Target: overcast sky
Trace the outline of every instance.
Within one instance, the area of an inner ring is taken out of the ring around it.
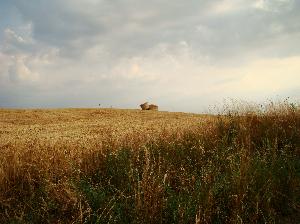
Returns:
[[[296,100],[300,100],[300,0],[150,0],[4,0],[0,0],[0,107],[97,107],[99,103],[104,107],[135,108],[145,101],[158,104],[162,110],[200,112],[209,106],[217,104],[228,98],[241,99],[258,102],[273,99],[289,97]]]

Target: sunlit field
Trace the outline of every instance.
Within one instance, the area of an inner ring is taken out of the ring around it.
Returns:
[[[230,107],[215,115],[202,115],[183,113],[112,109],[72,109],[26,110],[0,109],[0,223],[300,223],[300,111],[298,105],[287,102],[262,106],[244,106]]]

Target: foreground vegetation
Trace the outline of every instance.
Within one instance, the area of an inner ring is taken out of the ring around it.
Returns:
[[[227,111],[227,115],[205,116],[177,113],[119,110],[79,110],[28,111],[0,110],[0,121],[2,126],[0,130],[0,223],[7,223],[238,223],[300,223],[300,110],[296,105],[285,102],[281,104]]]

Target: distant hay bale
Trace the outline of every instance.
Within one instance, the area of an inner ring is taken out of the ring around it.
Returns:
[[[139,106],[143,109],[141,110],[149,110],[149,106],[148,102],[146,102],[142,104]]]
[[[153,110],[158,111],[158,106],[153,104],[150,104],[149,107],[148,111],[149,110]]]
[[[148,105],[150,104],[147,102],[144,103],[139,106],[143,109],[141,110],[152,110],[157,111],[158,110],[158,106],[153,104]]]

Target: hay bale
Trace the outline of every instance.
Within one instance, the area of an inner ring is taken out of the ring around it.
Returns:
[[[149,106],[148,102],[146,102],[142,104],[139,106],[143,109],[141,110],[149,110]]]
[[[158,106],[153,104],[150,104],[149,107],[148,111],[149,110],[153,110],[158,111]]]

